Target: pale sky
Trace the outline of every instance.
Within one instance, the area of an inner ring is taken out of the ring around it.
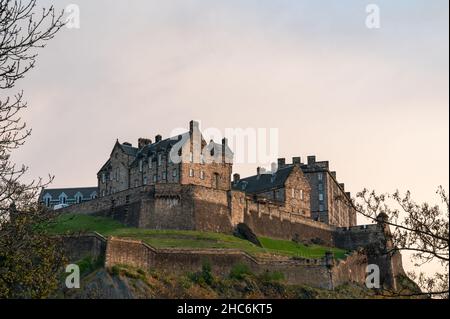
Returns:
[[[29,177],[56,175],[53,187],[96,186],[96,173],[107,159],[116,139],[136,144],[139,137],[153,137],[160,132],[165,138],[174,128],[187,127],[190,119],[200,120],[203,128],[279,128],[279,157],[286,157],[316,155],[318,160],[329,160],[339,179],[353,194],[365,187],[382,192],[411,190],[417,201],[436,202],[435,191],[438,185],[449,186],[448,0],[331,1],[273,0],[170,1],[150,0],[117,1],[105,0],[57,0],[57,6],[62,8],[71,3],[79,5],[81,29],[64,29],[40,54],[37,65],[15,89],[24,89],[29,108],[22,116],[34,131],[24,147],[13,155],[15,160],[30,167]],[[365,6],[373,2],[380,7],[381,29],[367,29]],[[235,165],[234,170],[244,176],[255,173],[257,164]]]

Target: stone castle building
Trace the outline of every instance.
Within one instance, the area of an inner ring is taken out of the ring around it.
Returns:
[[[351,227],[356,225],[356,211],[350,199],[350,194],[345,192],[344,185],[337,182],[336,173],[329,171],[329,162],[317,162],[314,156],[309,156],[306,164],[302,163],[300,157],[295,157],[290,165],[283,159],[278,159],[278,166],[269,173],[258,167],[256,175],[240,179],[239,174],[234,174],[231,181],[233,158],[233,153],[225,138],[219,144],[211,140],[207,142],[200,131],[198,122],[191,121],[187,132],[176,136],[164,139],[160,135],[156,136],[154,142],[147,138],[140,138],[136,147],[129,143],[116,141],[108,159],[97,174],[99,198],[65,210],[83,213],[93,213],[113,217],[131,226],[161,229],[168,228],[228,232],[251,216],[258,217],[253,223],[257,233],[260,227],[271,231],[270,224],[275,217],[279,219],[280,227],[285,228],[297,227],[297,223],[306,224],[312,223],[320,229],[324,225],[335,227]],[[265,213],[269,215],[270,222],[255,226],[263,220]],[[288,231],[284,236],[290,236],[292,231]]]

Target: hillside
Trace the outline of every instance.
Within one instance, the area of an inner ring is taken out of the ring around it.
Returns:
[[[345,250],[304,243],[296,243],[292,241],[274,239],[263,237],[257,237],[263,246],[261,248],[248,241],[231,235],[216,233],[193,231],[169,230],[155,230],[134,228],[126,227],[118,222],[108,218],[85,215],[68,214],[60,216],[56,222],[49,230],[51,233],[60,235],[84,232],[97,232],[105,236],[113,236],[126,238],[139,239],[156,248],[210,248],[239,249],[253,255],[262,257],[274,255],[288,257],[321,258],[324,256],[326,251],[332,251],[336,259],[341,259],[345,258],[346,252]]]
[[[109,269],[103,268],[104,260],[93,260],[90,256],[76,262],[80,267],[82,276],[81,289],[69,290],[62,287],[53,297],[60,298],[177,298],[183,299],[208,298],[305,298],[309,299],[338,298],[381,298],[375,291],[367,289],[363,286],[351,283],[336,288],[332,291],[304,286],[294,285],[286,280],[284,273],[275,271],[260,273],[254,273],[244,264],[237,263],[225,274],[218,275],[213,273],[208,263],[203,264],[202,269],[192,272],[171,273],[165,269],[140,269],[126,265],[118,264]],[[256,246],[250,242],[231,235],[190,231],[136,229],[127,227],[111,219],[82,215],[62,215],[49,230],[52,234],[70,234],[95,231],[107,236],[111,236],[138,239],[158,248],[181,248],[198,249],[211,248],[238,249],[255,256],[268,258],[272,257],[289,259],[298,257],[319,258],[323,257],[326,251],[333,251],[336,258],[345,258],[347,252],[339,249],[267,238],[258,238],[263,247]],[[404,284],[409,285],[405,278]]]

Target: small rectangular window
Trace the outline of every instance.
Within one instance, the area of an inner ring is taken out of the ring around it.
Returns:
[[[292,188],[291,193],[292,198],[295,198],[295,189],[293,189]]]
[[[318,173],[318,180],[321,181],[323,180],[323,173]]]
[[[193,154],[194,153],[190,152],[189,157],[190,162],[192,163],[193,161]]]
[[[174,169],[172,173],[173,178],[174,177],[177,177],[177,169]]]
[[[158,154],[158,166],[161,166],[162,164],[162,154]]]
[[[143,170],[143,162],[141,159],[139,162],[139,172],[142,172]]]
[[[163,172],[162,175],[162,180],[166,180],[167,178],[167,176],[166,172]]]
[[[143,180],[143,184],[146,185],[147,185],[148,179],[147,181],[147,176],[144,176]]]
[[[204,171],[201,171],[200,174],[200,178],[203,180],[205,177]]]
[[[324,211],[324,205],[319,205],[319,211],[322,212]]]
[[[324,197],[323,193],[319,193],[319,201],[323,201],[324,199]]]
[[[152,157],[149,157],[148,162],[148,166],[151,170],[152,166],[152,159],[153,161]]]
[[[300,190],[300,199],[303,200],[304,200],[304,194],[303,190]]]
[[[189,169],[189,175],[190,177],[194,177],[194,170],[193,169]]]
[[[157,176],[155,173],[153,176],[153,182],[156,183],[157,181]]]

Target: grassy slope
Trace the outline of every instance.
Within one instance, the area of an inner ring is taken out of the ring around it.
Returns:
[[[56,224],[52,227],[50,231],[55,234],[65,234],[77,232],[90,232],[95,231],[105,236],[115,236],[139,239],[155,247],[160,248],[229,248],[240,249],[254,255],[270,255],[274,254],[292,257],[319,258],[324,256],[325,252],[330,250],[334,252],[336,258],[345,258],[345,250],[314,245],[309,245],[297,244],[291,241],[274,239],[262,237],[259,238],[263,246],[262,248],[255,245],[245,240],[240,239],[231,235],[216,233],[193,231],[165,230],[156,230],[142,229],[126,227],[118,222],[108,218],[69,214],[60,216]]]

